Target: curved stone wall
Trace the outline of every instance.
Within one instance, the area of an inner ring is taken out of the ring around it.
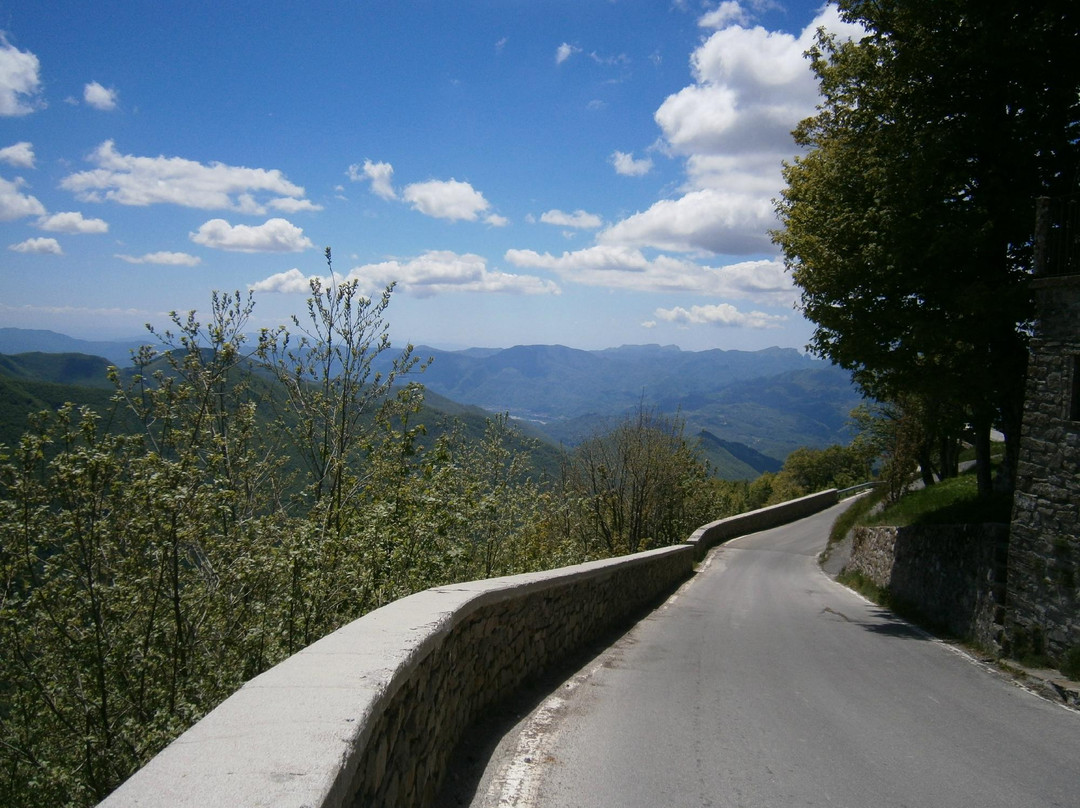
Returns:
[[[682,545],[550,571],[430,589],[391,603],[339,629],[250,681],[160,753],[100,805],[106,808],[149,806],[176,808],[280,806],[319,808],[429,805],[438,789],[449,756],[471,722],[529,678],[660,600],[693,573],[694,565],[710,547],[731,538],[798,519],[836,503],[836,491],[829,491],[705,525]]]

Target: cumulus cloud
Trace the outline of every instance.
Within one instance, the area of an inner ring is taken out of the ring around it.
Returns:
[[[483,195],[468,183],[452,179],[445,181],[434,180],[407,185],[401,196],[416,210],[431,217],[453,220],[476,221],[481,213],[487,211],[490,205]]]
[[[711,189],[690,192],[676,200],[661,200],[645,211],[633,215],[615,224],[599,234],[598,241],[603,244],[636,246],[686,252],[704,252],[746,255],[773,250],[767,230],[774,225],[774,213],[770,196]]]
[[[86,104],[96,109],[104,111],[111,111],[116,109],[118,101],[118,94],[116,90],[112,88],[107,88],[95,81],[85,84],[83,97]]]
[[[396,282],[399,291],[419,297],[428,297],[438,294],[458,292],[521,294],[559,294],[559,288],[553,282],[532,276],[515,274],[489,269],[484,257],[474,254],[460,254],[450,251],[429,251],[408,261],[392,260],[354,267],[343,279],[340,275],[337,280],[358,280],[363,289],[372,292]],[[310,278],[296,268],[271,276],[250,286],[251,290],[257,292],[306,293],[310,291]],[[325,283],[330,283],[331,278],[320,278]]]
[[[557,47],[555,59],[556,64],[562,64],[574,54],[580,52],[581,48],[564,42]]]
[[[22,116],[44,107],[44,103],[36,97],[40,91],[40,65],[37,56],[28,51],[21,51],[9,43],[5,32],[0,31],[0,116]]]
[[[659,318],[669,322],[687,325],[698,325],[702,324],[723,327],[737,327],[761,329],[779,327],[787,318],[780,315],[774,315],[758,311],[742,312],[730,304],[722,303],[720,304],[699,306],[695,305],[689,308],[677,307],[669,309],[657,309],[654,314]]]
[[[249,285],[249,289],[254,292],[285,293],[298,293],[302,294],[310,292],[309,278],[297,268],[293,268],[287,271],[274,274],[260,281]]]
[[[732,24],[747,25],[750,20],[750,16],[736,0],[725,0],[716,8],[706,13],[698,19],[698,26],[705,28],[713,28],[717,29],[724,28]]]
[[[258,252],[298,252],[314,247],[310,239],[304,236],[302,229],[282,218],[273,218],[258,226],[240,225],[233,226],[223,219],[212,219],[203,224],[198,231],[189,234],[191,240],[203,246],[229,251],[253,253]]]
[[[455,180],[432,180],[407,185],[399,195],[393,184],[393,166],[385,162],[375,162],[366,158],[363,164],[351,164],[346,173],[353,182],[370,182],[372,193],[386,200],[402,200],[409,203],[414,210],[431,217],[452,220],[477,221],[490,209],[490,204],[483,195],[468,183]],[[507,218],[493,212],[485,214],[481,219],[492,227],[504,227],[510,222]]]
[[[369,159],[365,159],[364,163],[350,165],[347,172],[350,179],[355,182],[367,180],[371,182],[371,192],[384,199],[391,200],[397,199],[397,194],[393,186],[393,168],[391,164],[384,162],[374,162]]]
[[[273,199],[268,202],[268,207],[289,214],[300,212],[314,212],[323,210],[323,206],[313,203],[307,199],[298,199],[290,197],[282,197]]]
[[[12,182],[0,177],[0,221],[9,221],[28,216],[43,216],[46,212],[44,205],[34,197],[21,192],[22,180]]]
[[[598,245],[580,250],[564,252],[560,256],[528,250],[508,250],[505,259],[515,266],[540,269],[556,273],[566,281],[585,285],[651,292],[687,292],[717,296],[749,299],[777,306],[790,306],[795,300],[794,288],[782,262],[769,260],[749,261],[721,267],[704,266],[685,259],[662,255],[650,258],[636,248],[611,245]]]
[[[62,248],[55,238],[31,238],[19,243],[10,245],[9,249],[16,252],[31,254],[42,254],[63,255]]]
[[[118,254],[115,257],[128,263],[141,265],[146,264],[178,266],[198,266],[201,262],[201,258],[181,252],[160,251],[137,256]]]
[[[541,214],[540,221],[547,224],[582,229],[596,229],[603,225],[603,219],[599,216],[580,209],[572,213],[567,213],[557,209],[552,209]]]
[[[69,234],[102,234],[108,232],[108,223],[101,219],[93,218],[84,218],[81,212],[62,212],[42,217],[38,222],[38,227],[44,230]]]
[[[782,189],[781,164],[797,152],[790,133],[801,119],[813,113],[818,98],[816,81],[804,56],[820,26],[843,36],[859,36],[860,29],[842,22],[834,5],[828,5],[798,36],[747,26],[748,16],[740,4],[725,2],[698,20],[703,27],[718,27],[691,55],[693,83],[666,98],[654,114],[669,152],[686,160],[686,182],[678,198],[662,200],[605,230],[599,238],[600,243],[741,256],[775,251],[766,232],[776,224],[772,201]]]
[[[648,173],[653,167],[653,163],[651,159],[647,158],[635,159],[632,153],[626,153],[619,151],[615,151],[611,157],[611,161],[617,173],[626,176],[642,176]]]
[[[111,139],[101,144],[87,159],[97,167],[91,170],[72,174],[61,180],[61,187],[76,194],[80,200],[94,202],[110,201],[125,205],[138,206],[166,203],[204,210],[229,210],[252,214],[265,214],[264,205],[257,201],[255,194],[270,193],[279,207],[283,197],[303,202],[304,188],[289,182],[280,170],[231,166],[217,162],[205,164],[179,157],[143,157],[118,153]]]
[[[33,150],[32,144],[24,141],[2,149],[0,149],[0,162],[4,162],[14,167],[32,169],[35,167],[35,156]]]

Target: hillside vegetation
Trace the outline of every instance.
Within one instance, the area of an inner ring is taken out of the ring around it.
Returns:
[[[641,406],[567,451],[541,450],[505,417],[484,417],[476,409],[439,399],[441,411],[427,406],[412,348],[391,355],[384,314],[391,298],[363,299],[352,284],[324,288],[313,280],[309,319],[249,339],[243,335],[253,304],[239,295],[215,295],[206,322],[182,314],[134,355],[131,368],[108,370],[110,388],[82,384],[102,367],[100,360],[71,355],[3,357],[0,390],[7,411],[34,411],[17,437],[9,426],[0,448],[0,734],[0,805],[92,805],[243,682],[347,621],[394,599],[434,585],[560,566],[680,542],[700,524],[790,495],[808,481],[787,468],[746,483],[715,479],[681,419]]]

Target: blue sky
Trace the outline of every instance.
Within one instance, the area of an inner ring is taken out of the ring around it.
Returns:
[[[389,313],[392,339],[445,347],[559,344],[588,349],[643,343],[675,344],[687,350],[806,345],[811,328],[793,307],[797,296],[769,239],[782,162],[796,153],[789,131],[815,108],[816,88],[803,54],[819,24],[845,34],[833,8],[811,2],[662,0],[339,0],[152,3],[120,0],[0,2],[0,326],[51,329],[80,337],[141,336],[144,322],[166,325],[168,311],[206,310],[212,290],[255,292],[254,327],[273,326],[304,310],[309,276],[328,276],[322,249],[332,246],[335,271],[374,294],[390,281],[398,282]]]

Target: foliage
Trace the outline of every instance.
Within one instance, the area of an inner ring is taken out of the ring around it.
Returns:
[[[261,332],[257,353],[287,392],[277,425],[291,440],[292,449],[306,465],[306,492],[310,505],[320,510],[324,531],[341,532],[346,525],[354,497],[363,481],[355,475],[356,461],[365,448],[365,420],[374,407],[393,407],[399,400],[388,396],[397,378],[413,369],[416,363],[410,344],[393,360],[391,370],[384,375],[373,368],[376,359],[391,348],[385,314],[391,300],[392,286],[385,288],[378,302],[359,293],[357,280],[338,282],[333,269],[330,248],[326,248],[325,257],[332,281],[326,287],[317,276],[310,280],[311,296],[307,299],[308,323],[292,318],[300,337],[295,346],[291,334],[283,328]]]
[[[564,471],[563,489],[581,506],[574,522],[581,543],[589,556],[631,553],[680,541],[701,523],[707,470],[683,435],[683,422],[640,407],[611,432],[585,440],[571,455]]]
[[[857,497],[848,506],[836,519],[830,529],[830,533],[826,553],[826,557],[831,551],[833,546],[843,541],[851,530],[857,525],[865,524],[869,514],[877,508],[883,500],[882,489],[878,487]]]
[[[872,479],[871,466],[876,455],[868,453],[867,448],[859,443],[848,446],[833,445],[822,449],[801,448],[791,453],[778,474],[772,479],[772,489],[765,504],[774,504],[832,488],[847,488]]]
[[[1012,495],[1000,492],[989,498],[979,496],[975,475],[969,473],[943,481],[935,486],[909,491],[897,502],[888,506],[864,524],[891,525],[970,524],[987,522],[1008,523],[1011,517]]]
[[[896,402],[928,432],[954,437],[966,422],[976,428],[981,492],[989,493],[989,431],[998,422],[1014,450],[1018,438],[1030,301],[1026,286],[1034,222],[1034,196],[1070,191],[1080,154],[1076,15],[1067,1],[1053,0],[1034,9],[1010,3],[989,6],[974,0],[842,1],[843,16],[866,26],[867,35],[858,42],[840,41],[822,33],[810,54],[823,96],[817,115],[800,123],[794,137],[809,150],[783,169],[787,185],[777,209],[784,227],[774,235],[802,292],[802,309],[816,326],[811,349],[853,372],[858,385],[876,399]]]
[[[214,293],[205,324],[194,313],[170,315],[171,326],[135,354],[133,373],[112,369],[113,399],[97,410],[69,405],[38,414],[16,444],[0,452],[0,805],[92,805],[243,682],[345,622],[394,599],[434,585],[542,569],[679,541],[704,521],[745,509],[750,486],[713,480],[682,433],[682,424],[643,410],[608,435],[597,435],[570,460],[563,478],[545,481],[535,473],[527,442],[504,415],[490,420],[479,437],[458,426],[426,436],[422,386],[401,381],[416,365],[408,348],[380,375],[372,361],[390,348],[384,318],[392,290],[372,302],[354,284],[313,282],[307,322],[295,321],[299,340],[283,329],[262,333],[253,347],[244,336],[254,306],[250,295]]]

